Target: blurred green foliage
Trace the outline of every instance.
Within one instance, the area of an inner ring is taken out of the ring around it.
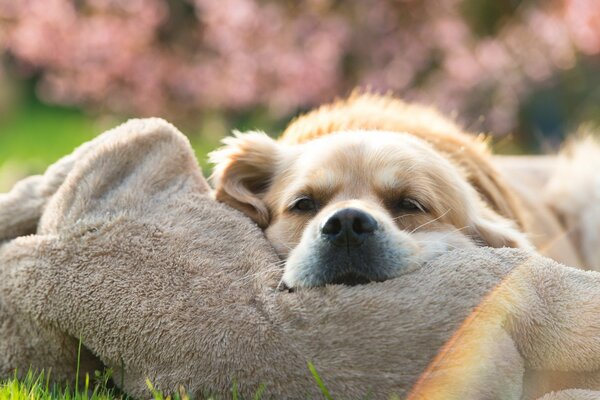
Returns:
[[[41,102],[35,94],[33,81],[16,82],[19,93],[16,101],[11,104],[9,112],[0,113],[0,192],[8,190],[15,181],[29,175],[43,172],[46,167],[63,156],[68,154],[80,145],[106,130],[114,127],[128,118],[110,117],[100,118],[85,113],[82,109],[50,105]],[[210,173],[206,157],[208,152],[218,146],[220,138],[224,136],[229,127],[219,115],[208,115],[201,122],[185,131],[195,152],[199,162],[205,173]],[[250,126],[260,122],[260,112],[241,120],[235,117],[232,121],[239,124],[241,129],[251,129]]]
[[[81,143],[90,139],[100,132],[99,126],[93,119],[89,118],[79,110],[42,104],[34,96],[28,96],[21,104],[15,107],[15,111],[0,122],[0,164],[14,159],[36,164],[47,164],[68,153]]]

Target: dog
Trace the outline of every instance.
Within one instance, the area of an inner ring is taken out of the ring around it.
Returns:
[[[556,208],[540,200],[540,193],[533,183],[518,185],[519,170],[514,171],[514,163],[506,159],[497,162],[489,150],[484,137],[466,133],[456,124],[432,108],[404,102],[392,97],[366,93],[354,93],[350,97],[319,108],[294,120],[277,141],[260,132],[238,133],[224,140],[224,146],[209,155],[214,167],[211,178],[216,199],[243,212],[256,222],[285,263],[281,288],[317,287],[332,284],[351,285],[388,280],[413,271],[444,252],[474,246],[511,247],[538,251],[569,265],[580,266],[582,261]],[[530,168],[529,175],[536,176],[540,191],[551,177],[551,169]]]

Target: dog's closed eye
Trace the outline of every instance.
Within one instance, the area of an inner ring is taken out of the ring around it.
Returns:
[[[393,207],[395,211],[402,212],[415,212],[426,213],[427,211],[425,207],[418,201],[411,198],[404,198],[394,204]]]
[[[318,205],[315,200],[308,196],[303,196],[294,200],[289,208],[293,212],[299,212],[303,213],[314,212],[318,209]]]

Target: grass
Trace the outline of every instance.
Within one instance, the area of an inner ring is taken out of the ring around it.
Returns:
[[[74,388],[70,387],[66,384],[62,385],[51,383],[51,374],[42,372],[37,374],[30,371],[24,378],[20,379],[16,377],[5,381],[0,381],[0,400],[105,400],[123,398],[123,395],[108,385],[110,375],[106,373],[97,373],[92,380],[87,374],[85,380],[80,387]]]
[[[31,371],[22,379],[15,377],[4,381],[0,380],[0,400],[130,400],[128,396],[111,385],[111,370],[102,372],[96,371],[93,378],[86,374],[84,382],[80,385],[77,379],[75,384],[72,388],[67,384],[60,385],[51,382],[51,374],[42,372],[37,374]],[[148,396],[154,400],[191,400],[189,395],[182,386],[177,392],[167,395],[155,389],[151,381],[147,378]],[[326,400],[333,400],[332,396],[326,387],[313,364],[309,362],[308,367],[323,395]],[[260,385],[252,399],[257,400],[262,399],[268,388],[264,385]],[[231,391],[231,399],[236,400],[243,400],[234,381]]]
[[[18,379],[16,370],[14,378],[4,381],[0,380],[0,400],[118,400],[131,399],[126,395],[111,385],[112,370],[108,369],[102,372],[95,371],[93,381],[86,372],[84,383],[80,386],[79,377],[82,343],[82,339],[80,335],[78,347],[75,381],[72,388],[68,384],[60,385],[51,382],[51,373],[40,372],[36,374],[30,370],[23,379]],[[146,378],[146,384],[152,399],[157,400],[190,400],[190,396],[182,385],[176,393],[166,395],[155,388],[150,380]],[[323,395],[326,400],[334,400],[326,387],[313,364],[308,361],[308,367]],[[261,384],[254,395],[252,400],[261,400],[267,388],[264,384]],[[234,380],[231,391],[232,400],[241,400],[236,380]]]
[[[118,392],[109,385],[112,373],[109,369],[102,372],[96,371],[94,375],[94,379],[90,381],[90,376],[86,373],[84,382],[80,386],[79,377],[81,355],[82,341],[80,336],[78,347],[76,372],[74,385],[70,388],[68,384],[61,385],[54,383],[51,384],[51,373],[41,372],[36,374],[30,370],[23,379],[18,379],[16,370],[13,379],[5,381],[0,381],[0,400],[106,400],[126,397]]]

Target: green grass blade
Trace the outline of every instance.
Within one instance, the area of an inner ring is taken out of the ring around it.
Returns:
[[[80,369],[81,353],[82,340],[82,336],[80,333],[79,339],[77,357],[76,373],[75,380],[75,385],[74,389],[75,395],[79,389],[79,373]]]
[[[311,373],[315,379],[322,393],[327,400],[333,400],[333,398],[320,377],[314,365],[309,360],[308,365],[308,367]]]
[[[237,382],[234,380],[232,388],[232,399],[235,400],[239,400],[239,394],[238,389]]]
[[[266,385],[261,383],[255,394],[253,398],[253,400],[261,400],[262,397],[266,389]]]

